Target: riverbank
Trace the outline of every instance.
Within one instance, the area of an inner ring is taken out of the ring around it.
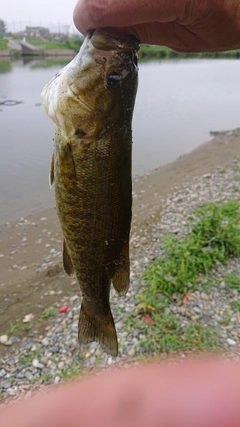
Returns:
[[[71,58],[79,51],[84,39],[79,37],[72,39],[64,38],[60,41],[48,39],[42,40],[37,37],[25,37],[27,43],[35,47],[36,51],[22,50],[21,47],[22,38],[11,38],[8,40],[0,40],[0,58],[4,56],[17,56],[22,54],[26,54],[32,56],[38,55],[49,56],[59,56],[64,55],[64,49],[66,54]],[[219,58],[240,59],[240,49],[222,52],[205,52],[196,54],[192,53],[177,52],[167,47],[154,45],[142,44],[141,45],[138,55],[140,61],[155,60],[172,59],[195,58]],[[37,51],[39,48],[43,50],[41,53]]]
[[[0,247],[1,278],[0,285],[0,336],[6,336],[0,346],[1,363],[0,370],[1,386],[3,395],[16,395],[22,391],[30,389],[36,384],[56,383],[73,373],[89,370],[97,365],[101,368],[115,363],[112,358],[104,354],[95,343],[80,352],[77,340],[77,324],[80,300],[78,286],[75,280],[65,276],[62,269],[62,239],[55,208],[21,219],[17,222],[3,225],[0,229],[1,236]],[[134,198],[131,243],[131,288],[126,297],[120,299],[114,295],[112,304],[120,345],[120,354],[116,361],[128,364],[129,359],[142,353],[142,348],[139,344],[142,333],[138,326],[127,328],[126,321],[131,314],[137,316],[138,310],[136,306],[141,274],[145,265],[159,254],[159,245],[164,234],[170,231],[181,234],[182,223],[197,204],[227,198],[239,199],[240,153],[240,129],[233,131],[215,133],[213,139],[187,155],[181,157],[174,162],[135,179],[133,183]],[[193,294],[189,301],[192,309],[198,317],[203,313],[206,326],[217,319],[206,317],[204,311],[209,310],[208,303],[220,319],[222,337],[219,342],[222,346],[226,345],[237,361],[239,357],[239,326],[238,313],[231,308],[230,301],[235,296],[223,286],[220,290],[214,289],[209,295],[204,292]],[[169,308],[175,313],[184,319],[189,306],[176,305]],[[239,268],[239,260],[233,260],[226,268],[237,273]],[[59,308],[66,303],[69,307],[67,314],[59,314]],[[231,321],[221,323],[226,310],[229,314]],[[225,273],[219,268],[218,275],[223,278]],[[166,357],[167,353],[163,352],[159,355]],[[26,315],[32,315],[24,322]]]

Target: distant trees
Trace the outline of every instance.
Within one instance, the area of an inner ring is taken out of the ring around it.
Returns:
[[[4,21],[5,20],[1,20],[0,18],[0,38],[6,35],[6,25]]]

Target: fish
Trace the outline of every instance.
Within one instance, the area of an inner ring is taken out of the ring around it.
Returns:
[[[56,207],[63,234],[63,265],[66,273],[77,278],[82,294],[78,333],[80,344],[86,344],[97,340],[104,351],[115,357],[118,352],[118,341],[109,300],[111,283],[119,295],[125,295],[129,287],[130,266],[129,257],[129,240],[132,212],[132,118],[138,83],[138,61],[137,52],[140,44],[133,36],[127,35],[112,34],[103,29],[96,29],[88,32],[77,56],[53,78],[44,88],[41,95],[46,114],[55,122],[54,149],[50,170],[50,184],[55,184],[55,193]]]

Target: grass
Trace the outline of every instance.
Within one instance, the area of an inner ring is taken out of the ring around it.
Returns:
[[[146,45],[142,44],[139,51],[139,57],[140,61],[143,61],[155,59],[167,59],[190,58],[240,58],[240,50],[235,50],[224,52],[216,52],[218,53],[211,52],[195,54],[189,53],[180,53],[163,46],[150,45]]]
[[[0,61],[0,73],[9,72],[11,69],[11,65],[10,61]]]
[[[137,327],[141,329],[141,333],[143,337],[140,341],[140,348],[143,353],[155,353],[162,352],[170,354],[192,351],[203,351],[209,349],[216,349],[218,346],[216,332],[213,328],[207,328],[199,322],[194,321],[190,324],[184,326],[180,325],[177,315],[173,314],[167,308],[168,299],[164,298],[158,305],[158,310],[148,306],[147,311],[141,312],[137,319],[130,315],[127,321],[127,329]]]
[[[49,308],[45,308],[42,312],[38,317],[38,320],[41,322],[45,320],[51,318],[49,317],[54,317],[56,315],[56,311],[51,307],[47,307]]]
[[[20,357],[19,363],[20,365],[24,365],[29,363],[30,362],[31,362],[40,355],[40,349],[37,349],[31,352],[27,355],[21,358]]]
[[[237,309],[235,310],[240,311],[240,301],[235,300],[233,301],[232,301],[231,305],[233,309]]]
[[[61,50],[70,49],[76,51],[74,52],[78,52],[82,44],[83,40],[81,39],[70,40],[66,39],[60,41],[50,40],[44,41],[34,38],[29,37],[28,36],[27,41],[32,44],[32,45],[45,47],[48,50]]]
[[[228,274],[225,276],[225,280],[226,284],[229,288],[237,290],[239,293],[240,291],[240,276],[234,273],[230,274]]]
[[[231,322],[231,318],[229,312],[227,310],[223,313],[223,317],[219,322],[219,323],[225,326],[228,326]]]
[[[186,237],[180,238],[170,234],[166,236],[163,244],[164,254],[161,259],[156,260],[148,266],[143,275],[146,285],[144,290],[139,294],[138,317],[130,316],[125,323],[125,330],[137,328],[141,330],[142,337],[140,343],[142,351],[150,354],[159,352],[173,353],[214,349],[218,348],[218,335],[213,328],[204,326],[195,313],[188,312],[189,322],[181,325],[177,315],[171,312],[171,306],[182,301],[182,297],[192,290],[202,288],[206,291],[211,282],[208,274],[217,263],[226,263],[230,256],[240,257],[240,201],[231,200],[218,204],[207,204],[196,209],[193,216],[187,219],[187,227],[191,230]],[[240,278],[234,274],[228,274],[225,279],[228,286],[240,292]],[[230,313],[225,312],[221,321],[223,325],[230,325]],[[235,303],[235,308],[240,308],[240,304]]]
[[[0,50],[8,50],[8,41],[6,40],[0,39]]]
[[[21,329],[21,326],[20,321],[15,321],[17,322],[10,322],[10,326],[8,330],[7,331],[6,330],[4,334],[9,335],[13,335],[18,334]]]
[[[65,368],[62,368],[60,373],[59,376],[64,379],[72,379],[82,372],[82,366],[79,364],[75,365],[77,364],[74,363]]]
[[[67,63],[71,60],[69,59],[57,59],[52,60],[46,59],[47,60],[42,60],[32,64],[30,67],[31,67],[31,69],[45,68],[49,68],[58,65],[63,67],[63,66],[67,65]]]
[[[183,293],[193,289],[199,275],[208,273],[213,266],[218,262],[225,263],[229,256],[240,256],[240,214],[239,212],[240,202],[235,200],[226,202],[221,205],[212,204],[204,205],[196,210],[196,215],[197,219],[190,217],[187,224],[193,228],[186,238],[180,239],[173,235],[168,235],[165,240],[163,246],[165,250],[165,255],[151,264],[144,273],[144,280],[150,284],[151,293],[149,290],[143,292],[142,299],[147,302],[149,294],[157,295],[158,293],[169,296],[175,293]]]

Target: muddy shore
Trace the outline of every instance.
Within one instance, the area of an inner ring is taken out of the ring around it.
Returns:
[[[13,223],[6,223],[0,227],[0,335],[9,329],[14,324],[23,319],[26,314],[34,311],[35,317],[32,322],[34,330],[39,330],[39,335],[46,327],[46,322],[37,322],[37,316],[43,311],[43,307],[47,307],[57,302],[60,295],[74,295],[79,293],[77,282],[65,276],[62,267],[62,237],[55,209],[50,209],[29,216]],[[151,244],[146,237],[152,228],[153,218],[160,216],[163,201],[173,189],[191,181],[195,177],[210,173],[218,167],[225,168],[234,160],[240,157],[240,129],[230,131],[215,133],[212,140],[204,144],[189,154],[182,156],[174,162],[154,170],[133,180],[133,195],[134,199],[133,208],[132,237],[131,253],[133,254],[137,247]],[[138,245],[134,244],[134,235],[137,229],[138,235],[143,236]],[[8,352],[8,347],[0,344],[0,356]],[[28,331],[21,330],[18,334],[18,340],[27,335]]]

